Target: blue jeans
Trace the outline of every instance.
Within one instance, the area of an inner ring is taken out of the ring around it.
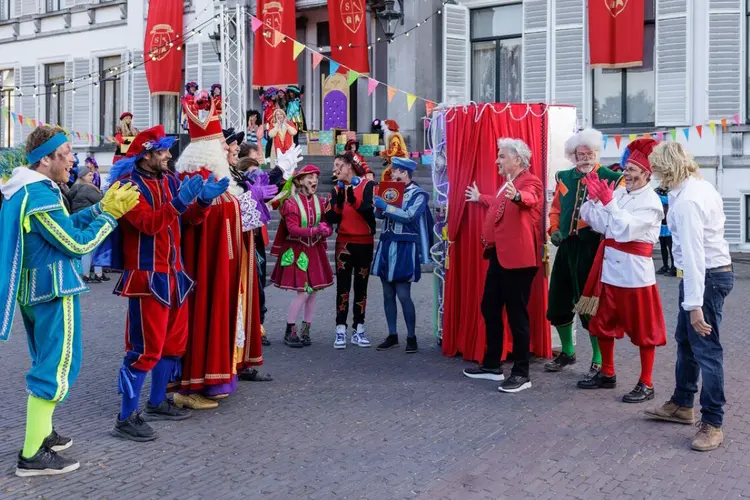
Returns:
[[[702,308],[705,320],[713,329],[706,338],[698,334],[691,325],[689,311],[685,311],[681,305],[684,298],[684,288],[682,280],[679,286],[679,295],[680,307],[675,335],[677,346],[677,359],[675,371],[676,387],[671,399],[676,405],[693,408],[694,404],[694,397],[698,390],[698,378],[702,374],[702,384],[700,398],[702,421],[716,427],[721,427],[723,423],[723,407],[725,403],[724,386],[723,351],[720,341],[720,328],[724,300],[733,288],[735,276],[732,271],[716,272],[706,271],[704,299]]]

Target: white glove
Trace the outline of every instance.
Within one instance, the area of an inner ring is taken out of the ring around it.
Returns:
[[[280,149],[276,150],[277,155],[276,164],[282,171],[284,180],[288,180],[296,169],[298,164],[302,161],[302,156],[301,154],[302,150],[300,146],[296,145],[283,154]]]

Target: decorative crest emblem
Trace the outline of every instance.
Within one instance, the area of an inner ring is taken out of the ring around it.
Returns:
[[[340,15],[345,26],[353,33],[357,33],[363,22],[364,16],[364,8],[362,0],[341,0],[340,7]]]
[[[150,30],[150,43],[149,54],[152,60],[159,61],[166,57],[170,50],[169,44],[175,39],[175,33],[172,27],[167,24],[157,24]]]
[[[263,36],[266,43],[275,48],[283,41],[284,37],[282,33],[282,25],[283,7],[281,2],[275,1],[265,3],[263,10],[263,22],[264,20]]]
[[[613,17],[617,17],[621,13],[624,11],[628,3],[628,0],[603,0],[606,6],[610,13]]]
[[[400,194],[398,190],[394,188],[388,188],[383,192],[383,196],[382,196],[385,201],[391,204],[395,203],[399,198]]]

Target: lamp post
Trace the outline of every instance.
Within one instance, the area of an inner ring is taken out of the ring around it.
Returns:
[[[220,62],[222,57],[221,44],[221,38],[220,34],[217,30],[212,33],[208,35],[209,39],[211,40],[212,44]]]
[[[384,7],[380,10],[376,14],[387,40],[392,40],[395,34],[398,24],[404,25],[404,9],[403,0],[384,0]],[[396,3],[398,3],[398,8],[396,9]]]

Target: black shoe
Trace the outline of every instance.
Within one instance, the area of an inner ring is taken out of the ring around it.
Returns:
[[[382,351],[387,350],[393,348],[399,347],[399,341],[397,335],[388,335],[384,341],[376,347],[376,350]]]
[[[54,451],[48,448],[43,445],[32,458],[24,458],[21,451],[18,455],[17,466],[15,474],[20,477],[27,477],[49,475],[58,475],[68,473],[77,470],[80,466],[78,461],[66,458],[59,455]]]
[[[667,276],[673,277],[677,276],[677,271],[675,267],[671,267],[665,274]]]
[[[629,393],[623,396],[622,401],[626,403],[642,403],[654,399],[655,393],[653,387],[649,388],[644,383],[639,381],[633,390]]]
[[[50,449],[55,452],[60,452],[69,448],[72,446],[72,439],[65,437],[59,435],[53,428],[52,432],[43,442],[42,446]]]
[[[597,389],[601,388],[608,389],[612,389],[616,387],[616,375],[611,376],[607,376],[601,373],[602,372],[597,372],[595,376],[591,378],[587,378],[578,382],[576,387],[583,389]]]
[[[516,393],[521,391],[532,387],[529,377],[524,377],[517,375],[512,375],[502,383],[498,388],[499,391],[507,393]]]
[[[411,354],[419,352],[418,351],[418,346],[416,337],[407,337],[407,343],[405,351],[407,354]]]
[[[262,345],[265,346],[270,346],[271,344],[270,339],[269,341],[266,335],[262,335],[261,340]]]
[[[601,365],[596,363],[592,363],[588,372],[586,376],[585,375],[585,379],[591,379],[597,375],[600,371],[601,369]]]
[[[90,275],[89,278],[89,282],[92,283],[101,283],[101,281],[102,281],[100,277],[95,275]]]
[[[172,401],[166,398],[158,405],[153,405],[148,401],[143,414],[145,420],[150,422],[153,421],[165,420],[180,421],[191,417],[192,413],[190,409],[176,407]]]
[[[104,274],[102,274],[99,278],[101,282],[107,282],[111,281],[111,278]]]
[[[463,370],[463,374],[469,378],[478,379],[497,381],[504,381],[504,376],[501,367],[495,368],[485,368],[481,365],[476,366],[478,367],[472,368],[468,368]]]
[[[261,382],[274,381],[271,375],[267,373],[261,374],[257,369],[253,368],[247,368],[241,372],[238,376],[239,380],[245,381],[256,382]]]
[[[576,354],[569,355],[562,352],[555,358],[549,362],[544,365],[544,370],[548,372],[558,372],[562,370],[565,366],[571,365],[576,363]]]
[[[300,338],[301,342],[303,346],[311,346],[312,342],[311,343],[310,330],[310,323],[304,322],[303,320]]]
[[[665,265],[663,265],[660,269],[656,271],[656,274],[660,275],[664,275],[665,274],[669,271],[669,267]]]
[[[145,422],[142,417],[140,411],[135,411],[124,420],[120,421],[116,416],[116,423],[111,432],[113,436],[137,442],[144,442],[156,440],[158,436],[155,430]]]
[[[302,341],[300,339],[297,334],[296,325],[288,324],[287,326],[287,330],[284,337],[284,343],[288,346],[294,348],[299,348],[303,347]]]

